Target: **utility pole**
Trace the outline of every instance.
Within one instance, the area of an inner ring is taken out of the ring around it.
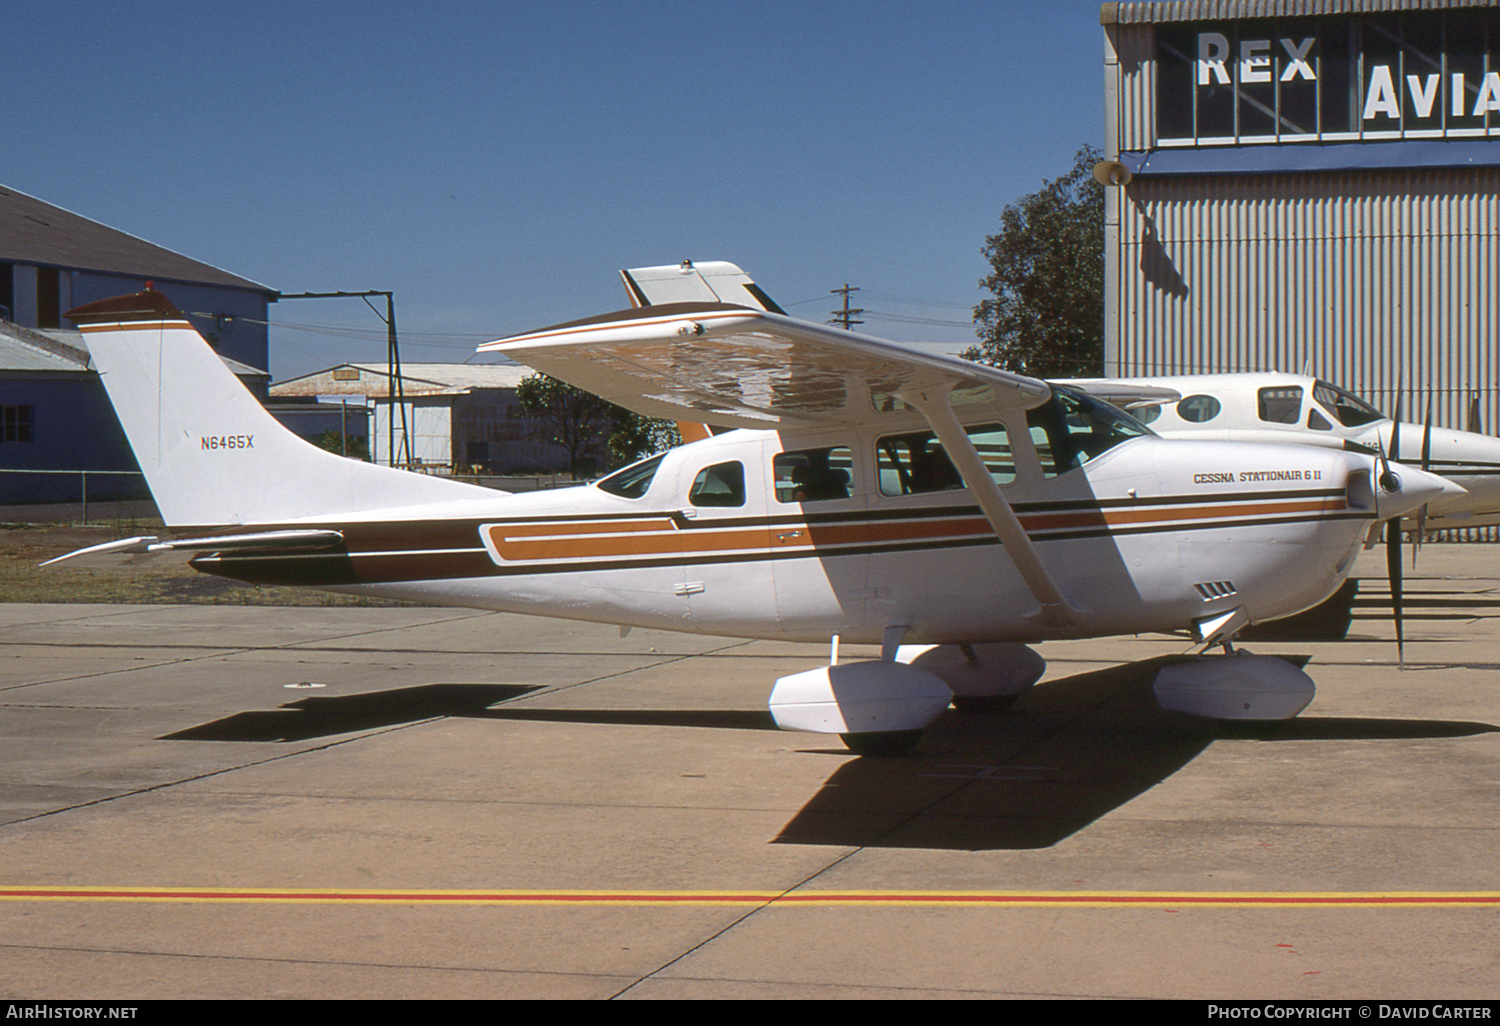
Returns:
[[[859,291],[859,287],[851,287],[846,282],[841,289],[830,290],[830,294],[843,295],[843,304],[841,310],[832,311],[833,318],[829,323],[840,324],[845,330],[852,331],[854,325],[863,324],[862,320],[854,319],[854,316],[866,312],[861,308],[849,308],[849,297],[852,292]]]
[[[370,301],[369,296],[384,296],[386,300],[386,315],[380,318],[387,324],[388,368],[388,413],[387,420],[388,436],[387,453],[388,465],[409,464],[412,458],[411,445],[404,398],[404,388],[401,372],[393,293],[389,291],[369,290],[360,292],[341,291],[316,293],[282,294],[279,299],[361,298],[379,317],[379,312]],[[395,440],[395,420],[399,410],[401,425],[400,449],[402,458],[398,458],[398,447]]]

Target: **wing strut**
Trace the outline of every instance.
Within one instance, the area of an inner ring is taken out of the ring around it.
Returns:
[[[942,444],[945,452],[972,492],[1002,545],[1040,608],[1028,615],[1048,624],[1065,625],[1078,622],[1085,609],[1066,598],[1042,563],[1034,546],[952,409],[950,394],[953,382],[943,382],[929,387],[904,389],[898,393],[903,400],[920,411]]]

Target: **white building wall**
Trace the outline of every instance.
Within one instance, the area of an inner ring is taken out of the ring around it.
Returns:
[[[394,447],[398,465],[406,464],[408,454],[403,448],[404,437],[410,437],[410,461],[429,467],[451,468],[453,463],[451,398],[445,397],[432,400],[411,400],[395,406]],[[373,462],[388,465],[392,439],[390,419],[393,403],[376,399],[374,405],[374,415],[372,421],[371,448]],[[402,411],[405,407],[405,436],[403,432]]]

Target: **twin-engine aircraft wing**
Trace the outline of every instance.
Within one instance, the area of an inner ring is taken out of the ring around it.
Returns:
[[[1045,382],[950,357],[921,353],[884,341],[772,313],[729,304],[692,302],[657,305],[574,321],[481,345],[479,352],[497,352],[643,415],[731,428],[812,427],[867,423],[917,404],[913,396],[946,394],[953,408],[992,403],[1004,408],[1030,408],[1045,402],[1052,392]]]
[[[1182,393],[1173,388],[1127,382],[1111,379],[1069,379],[1062,383],[1110,403],[1131,410],[1177,402],[1182,398]]]

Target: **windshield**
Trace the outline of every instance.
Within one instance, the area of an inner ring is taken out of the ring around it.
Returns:
[[[1154,435],[1153,431],[1131,415],[1106,402],[1081,392],[1053,384],[1053,397],[1048,403],[1027,411],[1027,420],[1045,475],[1050,477],[1076,467],[1133,438]]]
[[[1314,399],[1332,414],[1344,427],[1357,427],[1385,419],[1385,415],[1365,401],[1350,393],[1327,382],[1319,380],[1314,385]]]

